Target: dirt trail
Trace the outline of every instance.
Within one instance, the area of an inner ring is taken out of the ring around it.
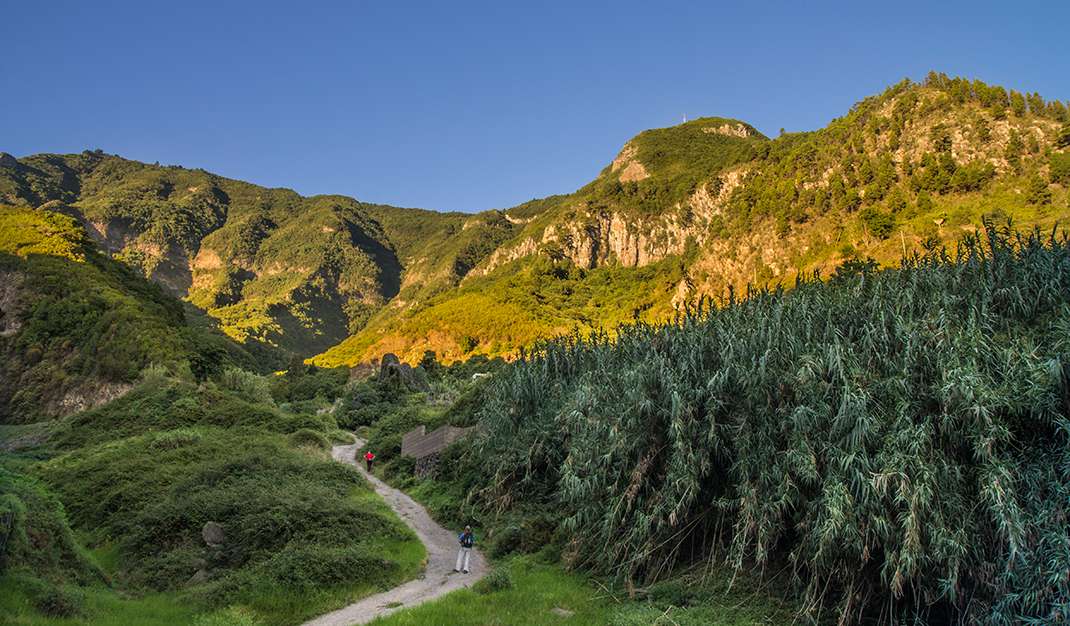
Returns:
[[[440,527],[428,514],[424,508],[402,492],[393,488],[366,472],[363,465],[355,462],[354,455],[364,442],[358,440],[354,445],[333,446],[332,453],[335,460],[355,466],[373,486],[375,490],[415,533],[427,549],[427,565],[422,576],[387,591],[367,597],[355,603],[307,622],[304,626],[347,626],[353,624],[364,624],[380,616],[389,614],[397,610],[426,602],[458,589],[470,586],[487,572],[486,562],[477,550],[472,551],[470,574],[452,574],[458,549],[457,532]]]

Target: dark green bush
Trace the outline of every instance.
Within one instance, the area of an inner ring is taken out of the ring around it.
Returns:
[[[520,551],[523,540],[523,532],[519,525],[511,524],[500,529],[495,533],[491,542],[489,553],[492,558],[499,559],[514,553]]]
[[[296,447],[309,447],[321,450],[329,450],[331,447],[331,443],[323,433],[318,431],[307,428],[303,428],[289,435],[290,444]]]
[[[349,369],[345,367],[329,368],[321,368],[301,363],[293,364],[284,374],[273,379],[271,392],[273,397],[279,402],[292,402],[305,401],[321,398],[331,402],[342,394],[349,377]]]
[[[484,595],[496,592],[507,590],[513,587],[513,582],[509,570],[504,567],[499,567],[494,569],[473,585],[473,591],[479,594]]]
[[[46,616],[57,618],[70,618],[80,616],[85,611],[85,602],[84,595],[77,590],[69,587],[53,584],[42,584],[31,597],[36,609]]]
[[[712,593],[699,585],[691,584],[682,579],[673,579],[651,585],[646,594],[649,599],[656,604],[663,606],[685,607],[706,604],[712,599]]]

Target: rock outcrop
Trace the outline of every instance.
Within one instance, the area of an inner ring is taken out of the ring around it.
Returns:
[[[225,532],[222,525],[213,521],[207,521],[202,529],[202,538],[208,547],[220,547],[225,543],[226,537]]]

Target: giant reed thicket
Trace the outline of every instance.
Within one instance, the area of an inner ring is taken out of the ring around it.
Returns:
[[[834,612],[843,623],[912,619],[1008,624],[1066,621],[1070,604],[1070,420],[1070,244],[1063,235],[1020,235],[990,227],[985,234],[966,237],[953,252],[940,250],[904,259],[899,269],[803,281],[790,291],[757,291],[662,325],[637,325],[585,338],[565,338],[545,343],[498,376],[487,394],[477,448],[488,485],[481,497],[499,510],[536,502],[560,512],[567,558],[577,566],[646,583],[701,560],[767,573],[788,571],[804,594],[807,617],[817,619]]]

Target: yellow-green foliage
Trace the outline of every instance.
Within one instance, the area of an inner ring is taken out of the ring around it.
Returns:
[[[432,349],[446,361],[462,360],[474,354],[511,357],[519,347],[528,346],[538,340],[570,332],[585,333],[638,319],[652,321],[671,316],[670,298],[683,273],[683,263],[677,257],[636,269],[610,265],[587,271],[567,263],[541,258],[533,261],[508,264],[488,276],[469,280],[458,290],[430,300],[426,306],[392,316],[385,314],[372,320],[367,328],[312,361],[322,366],[351,365],[386,352],[394,352],[406,360],[416,363],[426,349]]]
[[[46,211],[38,211],[20,207],[0,206],[0,252],[25,257],[29,255],[45,255],[61,257],[75,261],[82,261],[85,257],[83,246],[85,242],[85,233],[74,219],[68,216]]]
[[[954,240],[980,227],[983,219],[1011,219],[1022,228],[1047,227],[1069,216],[1065,153],[1048,153],[1067,114],[1061,103],[1048,103],[1033,94],[1020,109],[1013,91],[934,74],[921,84],[905,81],[857,104],[848,114],[816,132],[787,133],[771,141],[735,119],[703,118],[677,126],[639,133],[621,156],[640,165],[648,177],[621,182],[621,168],[606,167],[596,180],[573,194],[528,202],[506,212],[515,224],[498,248],[521,249],[530,241],[545,241],[542,249],[483,276],[466,278],[456,289],[434,291],[431,299],[403,298],[405,305],[383,309],[346,341],[315,359],[318,364],[357,363],[391,351],[414,363],[426,347],[451,360],[472,352],[506,356],[539,338],[626,321],[637,308],[645,321],[671,318],[673,297],[722,296],[729,287],[741,291],[748,283],[791,286],[798,277],[831,270],[845,259],[870,257],[887,267],[904,254]],[[582,280],[562,279],[537,271],[541,254],[560,255],[562,225],[568,225],[572,237],[592,236],[591,245],[604,245],[584,226],[611,214],[628,223],[629,233],[658,241],[660,224],[688,230],[696,244],[656,265],[666,282],[650,281],[646,268],[613,268],[614,259]],[[622,298],[600,308],[584,297],[559,298],[550,293],[560,286],[597,298],[604,287],[589,284],[599,274],[621,284]],[[701,189],[706,200],[718,196],[716,207],[692,205],[690,198]],[[731,193],[720,194],[731,183]]]

